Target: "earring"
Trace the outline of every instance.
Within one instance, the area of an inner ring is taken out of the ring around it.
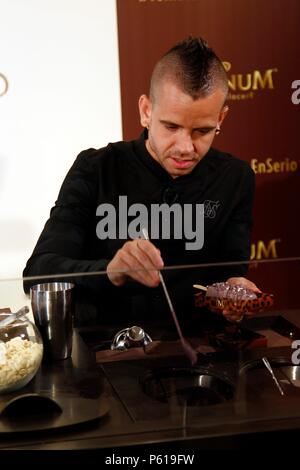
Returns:
[[[221,130],[219,126],[216,128],[215,134],[217,135],[220,134]]]

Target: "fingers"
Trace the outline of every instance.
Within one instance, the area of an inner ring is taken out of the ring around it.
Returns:
[[[114,285],[118,286],[122,285],[130,278],[149,287],[156,287],[160,282],[158,273],[158,269],[162,268],[164,264],[159,251],[150,241],[141,239],[126,242],[107,266],[107,274],[110,280]]]

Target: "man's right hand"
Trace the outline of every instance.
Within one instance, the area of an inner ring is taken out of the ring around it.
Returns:
[[[150,241],[142,239],[135,239],[137,240],[127,241],[120,250],[118,250],[114,257],[107,266],[107,275],[111,282],[116,286],[122,286],[130,278],[149,287],[157,287],[160,282],[158,272],[164,265],[160,252]]]

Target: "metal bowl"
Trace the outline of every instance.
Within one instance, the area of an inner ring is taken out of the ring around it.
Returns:
[[[163,403],[167,403],[176,396],[179,406],[205,406],[214,405],[224,402],[233,398],[235,389],[233,384],[227,378],[216,372],[203,368],[163,368],[149,371],[140,381],[143,390],[145,394]]]

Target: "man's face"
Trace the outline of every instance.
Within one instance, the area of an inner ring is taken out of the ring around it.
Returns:
[[[145,95],[141,96],[139,104],[142,125],[149,128],[148,139],[146,143],[147,150],[156,161],[174,178],[190,173],[201,159],[205,156],[212,144],[216,130],[221,124],[227,113],[228,108],[224,106],[224,92],[220,89],[216,89],[209,96],[195,100],[190,96],[182,91],[178,86],[171,81],[164,81],[157,86],[154,103]]]

